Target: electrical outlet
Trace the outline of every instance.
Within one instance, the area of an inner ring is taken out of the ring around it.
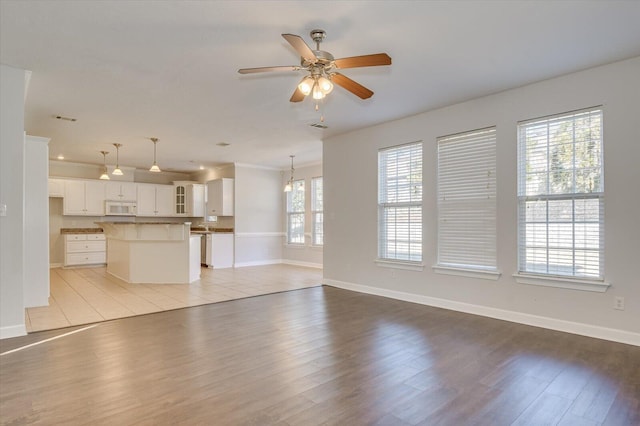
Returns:
[[[614,298],[614,309],[619,310],[623,310],[625,309],[624,304],[624,297],[620,296],[618,296]]]

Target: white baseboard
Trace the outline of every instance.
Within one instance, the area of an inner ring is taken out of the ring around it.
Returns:
[[[282,259],[268,259],[270,260],[265,260],[246,262],[239,262],[241,263],[236,262],[233,266],[237,268],[240,267],[259,266],[266,265],[278,264],[283,263]]]
[[[0,327],[0,339],[3,339],[16,337],[23,336],[27,334],[25,324],[20,324],[20,325]]]
[[[281,263],[290,265],[306,267],[321,269],[323,268],[323,264],[308,262],[292,260],[287,259],[283,259]]]
[[[448,300],[392,290],[384,289],[329,279],[323,279],[323,284],[339,288],[415,303],[467,313],[543,328],[596,338],[633,345],[640,346],[640,333],[638,333],[557,319],[518,312]]]
[[[59,268],[60,268],[64,265],[61,263],[51,263],[50,265],[50,269]]]

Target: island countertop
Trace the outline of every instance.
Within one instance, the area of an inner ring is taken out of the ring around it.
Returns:
[[[60,234],[88,234],[103,233],[103,229],[101,228],[60,228]]]

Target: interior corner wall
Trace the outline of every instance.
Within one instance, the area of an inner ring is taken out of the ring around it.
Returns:
[[[234,196],[235,211],[235,267],[280,263],[282,259],[282,247],[283,235],[281,221],[283,213],[281,203],[281,171],[257,166],[235,164]]]
[[[313,224],[312,220],[311,189],[312,178],[323,176],[322,164],[317,164],[308,166],[296,167],[294,173],[294,180],[304,180],[305,196],[305,227],[304,225],[305,243],[302,245],[294,245],[286,244],[287,219],[286,210],[286,194],[281,189],[283,215],[282,213],[282,228],[285,232],[285,236],[283,240],[283,262],[286,263],[321,268],[323,263],[323,246],[313,246],[312,241],[312,232]],[[290,171],[285,171],[282,175],[281,186],[283,189],[290,177]]]
[[[25,71],[0,64],[0,136],[0,204],[6,207],[6,215],[0,217],[0,338],[7,338],[26,334],[23,297],[24,271],[24,154],[24,110],[25,88]]]
[[[551,79],[477,99],[326,139],[323,144],[325,229],[324,278],[327,284],[550,328],[640,345],[640,281],[637,266],[640,256],[640,227],[638,223],[640,170],[640,126],[640,56],[623,61]],[[512,276],[517,270],[517,122],[598,105],[602,105],[604,121],[605,227],[605,279],[613,285],[603,293],[518,284]],[[498,269],[503,273],[497,281],[437,274],[431,269],[437,260],[437,154],[436,137],[496,125],[497,129],[497,247]],[[385,268],[376,265],[377,239],[377,157],[378,149],[414,141],[423,141],[423,257],[425,268],[420,272]],[[625,310],[613,310],[615,296],[625,297]]]

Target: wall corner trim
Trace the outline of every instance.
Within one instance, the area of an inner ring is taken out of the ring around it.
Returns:
[[[334,287],[369,294],[456,311],[543,328],[617,342],[636,346],[640,346],[640,334],[628,331],[569,321],[483,306],[403,292],[341,281],[324,278],[322,284]]]

